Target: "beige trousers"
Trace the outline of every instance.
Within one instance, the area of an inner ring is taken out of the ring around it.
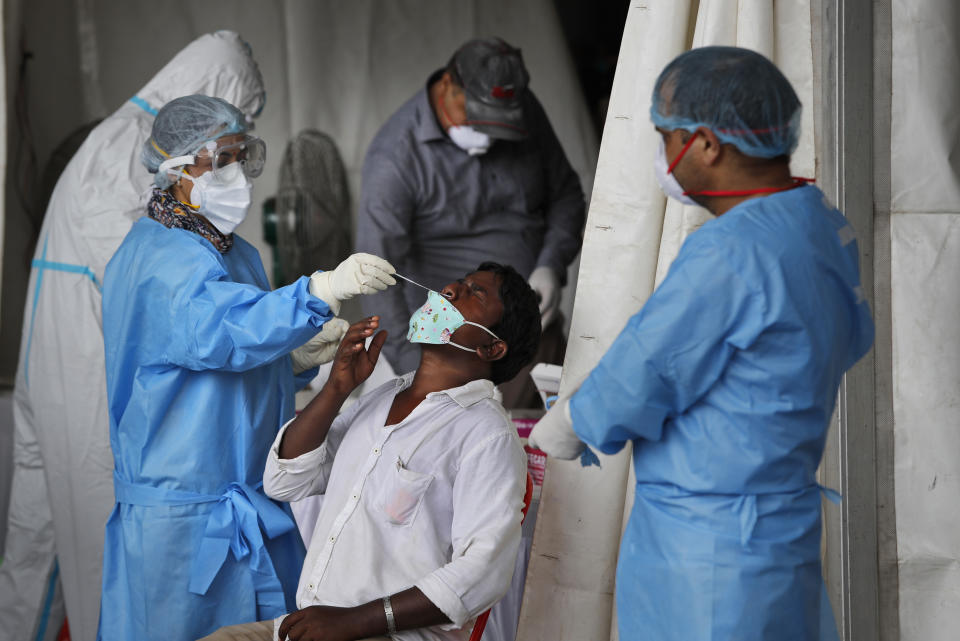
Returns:
[[[224,627],[197,641],[273,641],[274,620],[267,620]],[[389,637],[375,637],[364,641],[391,641]]]

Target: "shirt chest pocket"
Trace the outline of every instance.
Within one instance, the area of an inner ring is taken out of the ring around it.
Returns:
[[[386,482],[380,494],[379,507],[388,523],[401,526],[412,523],[418,512],[428,489],[434,478],[431,474],[420,473],[405,468],[399,460],[392,466]]]

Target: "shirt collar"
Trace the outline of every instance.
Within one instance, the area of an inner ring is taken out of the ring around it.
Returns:
[[[421,142],[426,142],[439,139],[443,139],[447,136],[439,125],[430,103],[429,94],[429,86],[442,75],[443,71],[442,69],[433,73],[428,79],[426,86],[419,96],[417,107],[419,121],[416,133],[417,140]]]
[[[464,409],[488,398],[494,398],[496,387],[490,379],[476,379],[462,386],[427,394],[426,398],[430,399],[445,395],[449,397]],[[395,380],[395,387],[398,393],[411,385],[415,372],[411,372],[401,376]]]

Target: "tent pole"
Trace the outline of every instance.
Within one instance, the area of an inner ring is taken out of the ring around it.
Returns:
[[[856,229],[860,251],[862,287],[874,311],[878,310],[875,292],[875,217],[874,62],[874,2],[870,0],[817,0],[814,4],[814,30],[818,29],[820,78],[818,178],[826,195],[838,206]],[[825,511],[825,574],[841,637],[847,641],[879,640],[878,561],[878,458],[876,372],[878,349],[874,349],[846,374],[840,388],[835,419],[829,436],[821,473],[822,484],[839,489],[844,497],[840,507],[829,505]],[[880,116],[881,125],[890,119]],[[889,176],[889,157],[885,169]]]

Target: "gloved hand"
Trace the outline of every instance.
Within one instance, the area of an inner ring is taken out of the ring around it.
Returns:
[[[345,320],[340,318],[333,318],[324,324],[320,332],[303,345],[290,353],[293,364],[293,371],[296,375],[332,360],[336,352],[340,342],[349,327],[349,323]]]
[[[547,327],[556,314],[559,304],[562,290],[558,276],[552,268],[545,266],[539,266],[531,274],[528,281],[531,287],[539,295],[539,310],[541,314],[541,323],[543,328]]]
[[[552,457],[567,460],[575,459],[580,456],[586,446],[579,439],[573,430],[569,409],[569,396],[557,401],[540,421],[535,425],[528,438],[528,443],[530,447],[542,450]]]
[[[390,263],[379,257],[364,253],[357,253],[350,256],[338,265],[333,271],[315,272],[310,278],[309,290],[312,295],[326,302],[336,316],[339,312],[341,302],[358,295],[371,294],[396,284],[396,280],[390,276],[396,271]]]

